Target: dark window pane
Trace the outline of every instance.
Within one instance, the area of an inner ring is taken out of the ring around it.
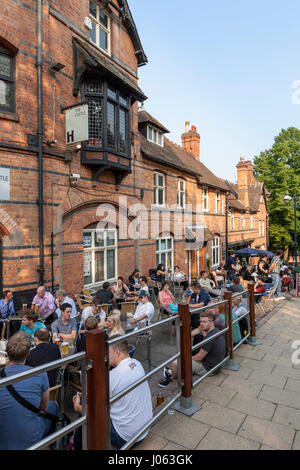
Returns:
[[[92,20],[92,29],[90,31],[90,38],[92,42],[96,44],[96,25]]]
[[[88,146],[102,147],[103,142],[102,139],[103,123],[102,118],[103,120],[102,107],[102,99],[93,97],[87,97],[89,108],[89,141]]]
[[[0,54],[0,75],[10,78],[12,74],[11,67],[12,62],[12,58],[4,54]]]
[[[115,100],[117,99],[116,91],[108,87],[107,90],[107,96],[112,99]]]
[[[109,147],[115,148],[115,105],[109,102],[107,104],[107,143]]]
[[[95,254],[95,283],[106,280],[104,278],[104,252],[102,251],[96,251]]]
[[[100,80],[90,80],[86,82],[86,92],[91,93],[102,93],[103,91],[103,82]]]
[[[110,279],[115,278],[116,275],[115,270],[115,250],[108,250],[106,254],[107,256],[107,260],[106,258],[107,264],[107,279]]]
[[[100,11],[100,23],[106,28],[108,28],[108,18],[106,14],[104,12]]]
[[[108,35],[101,27],[100,30],[100,47],[105,50],[107,51],[108,49]]]
[[[119,119],[120,123],[120,151],[125,152],[126,152],[126,112],[122,110],[120,110],[120,115]]]
[[[158,203],[159,205],[163,205],[164,201],[163,198],[163,190],[159,189],[158,192],[158,199],[159,197]]]
[[[12,84],[10,83],[8,83],[2,80],[0,80],[0,106],[4,107],[11,108],[13,103],[12,90]]]
[[[96,4],[92,1],[90,0],[90,13],[95,19],[97,16],[97,8]]]
[[[128,105],[127,100],[127,98],[125,98],[120,95],[119,98],[119,103],[124,106],[127,106]]]
[[[84,252],[84,259],[83,263],[84,267],[84,284],[87,285],[92,283],[92,252]]]

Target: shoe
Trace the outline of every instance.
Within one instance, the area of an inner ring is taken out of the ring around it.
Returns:
[[[172,383],[172,378],[170,377],[166,379],[165,380],[160,382],[159,385],[159,387],[163,388],[167,387],[170,383],[171,381]]]
[[[168,367],[164,367],[163,372],[163,374],[166,379],[170,378],[172,374],[171,373],[171,369]]]
[[[285,300],[285,297],[283,296],[279,297],[278,297],[273,300],[277,301]]]

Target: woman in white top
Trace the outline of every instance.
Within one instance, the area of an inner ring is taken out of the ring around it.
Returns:
[[[121,326],[120,317],[120,311],[118,314],[118,311],[114,311],[111,315],[109,315],[106,322],[106,326],[108,329],[108,336],[124,335],[125,333]]]
[[[102,309],[103,305],[102,299],[98,297],[94,297],[92,305],[87,307],[83,309],[81,316],[81,320],[79,329],[81,330],[82,327],[86,318],[93,316],[96,318],[99,324],[99,327],[103,327],[106,325],[105,321],[106,315],[105,311]]]

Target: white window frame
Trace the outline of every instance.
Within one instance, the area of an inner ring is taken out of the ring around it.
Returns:
[[[252,215],[250,217],[250,229],[254,229],[254,219]]]
[[[203,206],[203,212],[208,212],[209,210],[209,192],[207,187],[203,187],[203,194],[202,198]]]
[[[164,173],[154,172],[154,205],[162,207],[163,206],[165,206],[166,196],[166,182]],[[163,202],[161,205],[159,202],[159,191],[162,191],[163,195]],[[163,186],[161,186],[158,184],[159,180],[159,177],[163,177]]]
[[[262,236],[265,236],[265,221],[262,221]]]
[[[220,263],[220,237],[216,237],[212,240],[211,245],[211,253],[212,267],[218,266]]]
[[[220,191],[216,191],[216,213],[220,213],[221,211],[221,195]]]
[[[186,183],[184,179],[178,179],[177,186],[177,191],[178,189],[177,196],[177,204],[178,208],[185,208],[186,200],[186,188],[185,183]],[[182,183],[183,187],[181,189],[181,185]],[[182,198],[182,202],[181,204],[181,200]]]
[[[243,213],[241,216],[241,230],[244,230],[245,226],[245,219]]]
[[[112,282],[117,279],[118,265],[118,238],[117,229],[112,228],[100,230],[95,228],[95,229],[83,229],[83,235],[86,233],[92,233],[92,245],[89,247],[84,247],[84,253],[91,253],[92,261],[91,265],[92,273],[92,282],[88,284],[84,284],[84,287],[88,287],[99,286],[106,282]],[[100,251],[104,252],[104,265],[103,269],[104,273],[104,279],[100,281],[95,282],[95,272],[96,274],[95,265],[95,253]],[[110,250],[115,250],[115,276],[112,278],[107,278],[107,259],[106,252]],[[100,234],[100,232],[103,237],[103,247],[99,247],[95,246],[95,240],[96,234]],[[115,241],[114,245],[107,245],[107,236],[108,232],[113,232]]]
[[[234,213],[232,213],[230,214],[231,222],[231,231],[232,231],[236,228],[234,228],[235,226]]]
[[[96,27],[96,42],[94,42],[90,38],[91,43],[95,45],[102,51],[109,55],[111,55],[111,20],[109,14],[98,4],[96,0],[89,0],[89,9],[90,7],[90,3],[91,1],[95,4],[97,9],[96,18],[89,12],[89,17]],[[100,29],[102,29],[107,35],[107,42],[108,48],[107,50],[101,47],[100,42]],[[106,15],[108,20],[107,25],[108,23],[108,25],[107,29],[100,21],[100,11]]]
[[[147,127],[147,140],[161,147],[164,147],[164,136],[162,132],[155,128],[149,125]],[[161,142],[159,144],[159,137],[161,138]]]
[[[261,222],[259,219],[259,238],[261,235]]]
[[[166,260],[168,259],[167,254],[171,252],[171,266],[168,266],[167,263],[164,263],[164,266],[168,271],[170,268],[172,273],[174,270],[174,241],[173,237],[157,237],[156,240],[159,246],[157,247],[156,245],[156,265],[160,264],[162,262],[161,260],[161,256],[162,254],[166,254]],[[166,242],[166,247],[165,249],[161,249],[161,244],[164,239]],[[168,240],[171,240],[171,248],[168,248]]]

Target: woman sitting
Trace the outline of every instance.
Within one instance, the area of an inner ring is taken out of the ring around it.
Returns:
[[[174,297],[170,290],[170,286],[168,281],[163,281],[162,286],[162,290],[159,292],[158,297],[158,304],[160,305],[160,309],[162,313],[169,314],[169,308],[170,304],[172,304],[176,302]]]
[[[116,335],[123,335],[126,333],[125,332],[121,326],[120,316],[120,312],[117,312],[115,309],[112,314],[108,316],[106,323],[108,337],[110,337]]]
[[[174,281],[180,284],[184,289],[184,291],[186,290],[188,286],[188,282],[186,279],[185,273],[184,272],[180,270],[179,266],[175,266],[174,271]]]
[[[158,287],[162,287],[162,283],[166,280],[167,275],[167,271],[162,263],[157,266],[156,279],[157,285]]]
[[[118,303],[126,301],[127,294],[128,296],[130,292],[128,286],[126,285],[122,276],[119,276],[116,282],[117,283],[113,285],[112,290],[116,302],[118,305]]]
[[[138,269],[135,269],[128,279],[130,291],[133,292],[138,291],[140,287],[139,281],[140,273]]]

